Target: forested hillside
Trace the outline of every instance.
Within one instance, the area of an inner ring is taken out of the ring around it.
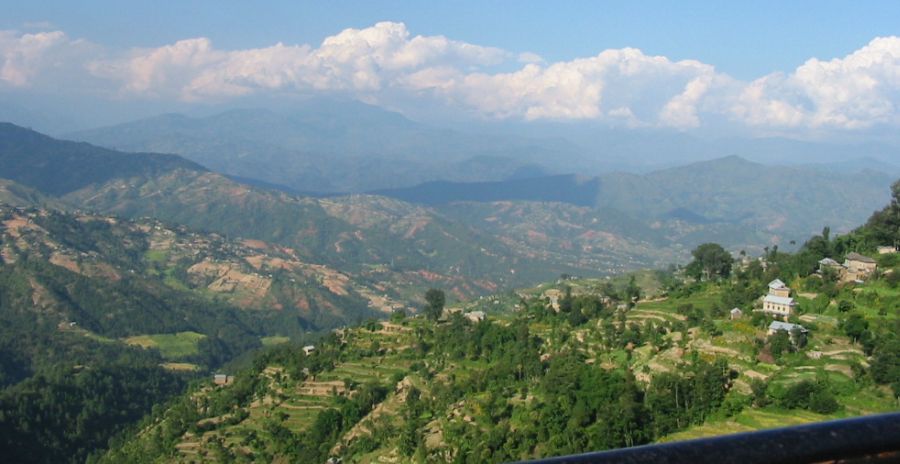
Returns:
[[[0,172],[3,178],[12,180],[51,195],[60,196],[91,184],[100,184],[114,178],[150,177],[178,169],[204,171],[201,166],[174,155],[150,154],[145,153],[127,154],[82,143],[61,141],[9,123],[0,123]]]
[[[900,254],[878,255],[878,270],[863,281],[843,280],[830,271],[816,271],[819,259],[841,260],[851,252],[871,253],[878,244],[900,240],[900,182],[890,205],[853,233],[832,238],[828,230],[810,239],[795,255],[771,249],[759,258],[735,260],[717,244],[707,244],[694,250],[695,260],[685,269],[647,274],[623,281],[565,278],[551,284],[499,295],[441,311],[444,300],[437,291],[429,292],[426,316],[409,317],[398,312],[387,322],[372,321],[356,328],[337,331],[317,343],[313,352],[286,345],[259,356],[249,370],[238,372],[233,386],[200,385],[170,408],[148,417],[131,435],[125,434],[99,462],[321,461],[336,456],[347,462],[498,462],[573,453],[897,410],[900,393]],[[788,322],[801,325],[805,331],[770,330],[772,318],[759,311],[761,297],[776,278],[784,282],[799,304]]]
[[[111,435],[181,390],[188,380],[207,373],[244,353],[263,346],[305,336],[309,332],[361,320],[391,309],[392,300],[332,269],[300,261],[291,251],[262,242],[236,242],[148,219],[132,221],[99,215],[66,213],[47,209],[0,206],[0,429],[10,462],[81,462],[90,451],[104,446]],[[9,184],[11,192],[24,191],[20,186]]]

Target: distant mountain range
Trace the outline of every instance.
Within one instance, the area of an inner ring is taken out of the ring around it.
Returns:
[[[576,206],[619,211],[671,236],[677,228],[660,226],[672,222],[685,224],[695,229],[729,228],[734,230],[732,237],[722,237],[725,244],[739,245],[741,235],[746,241],[748,230],[758,232],[756,241],[800,240],[828,225],[837,231],[846,231],[862,222],[880,205],[887,201],[892,175],[868,170],[853,172],[804,166],[772,167],[731,156],[641,175],[621,173],[608,174],[593,178],[558,176],[499,182],[467,183],[433,182],[405,189],[379,190],[377,194],[437,207],[458,202],[532,201],[565,203]],[[454,207],[456,214],[464,214],[465,207]]]
[[[255,179],[305,192],[359,192],[376,189],[409,186],[426,181],[442,179],[463,181],[504,179],[529,174],[548,174],[548,159],[557,159],[570,164],[576,157],[576,148],[570,144],[509,136],[476,135],[432,127],[411,121],[399,114],[356,102],[314,99],[285,112],[260,109],[238,109],[200,118],[169,114],[108,127],[68,134],[67,137],[121,150],[176,153],[221,173]]]
[[[0,125],[0,178],[11,179],[75,207],[132,217],[153,217],[235,237],[258,239],[292,248],[301,260],[336,268],[366,282],[378,282],[388,296],[409,305],[419,300],[421,287],[440,285],[457,297],[466,298],[502,287],[578,270],[564,262],[552,264],[523,259],[503,243],[480,230],[461,225],[430,209],[383,197],[355,196],[317,199],[241,184],[173,155],[127,154],[85,144],[58,140],[10,124]]]
[[[239,182],[177,156],[146,153],[127,154],[82,143],[61,141],[8,124],[0,127],[0,177],[14,180],[59,203],[132,217],[153,217],[235,237],[257,239],[292,248],[302,260],[336,269],[364,282],[379,282],[396,292],[388,296],[405,304],[415,304],[423,287],[442,286],[461,299],[566,273],[598,275],[683,261],[692,247],[707,241],[719,242],[733,250],[759,251],[765,246],[801,241],[828,225],[837,233],[851,229],[887,200],[891,175],[866,171],[848,173],[808,166],[770,167],[733,156],[639,175],[619,173],[590,177],[565,175],[518,178],[501,181],[459,183],[443,181],[401,189],[378,190],[369,195],[309,197],[264,181],[241,178]]]

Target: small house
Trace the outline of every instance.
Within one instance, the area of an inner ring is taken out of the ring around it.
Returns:
[[[877,249],[878,254],[892,254],[897,252],[897,247],[893,246],[878,246]]]
[[[845,269],[846,268],[848,280],[856,280],[863,279],[871,275],[877,269],[877,264],[874,259],[855,252],[847,254],[844,264]]]
[[[826,272],[826,269],[830,269],[838,272],[839,274],[843,270],[843,266],[839,263],[833,259],[829,258],[824,258],[818,261],[819,269],[819,273]]]
[[[303,351],[306,356],[310,356],[311,354],[315,352],[316,349],[314,345],[307,345],[302,348]]]
[[[743,311],[739,308],[736,307],[731,310],[730,311],[730,319],[732,320],[736,320],[742,318],[743,314]]]
[[[466,319],[474,323],[478,323],[484,320],[486,316],[483,311],[473,311],[465,314]]]
[[[802,337],[808,334],[809,330],[798,324],[777,321],[773,321],[770,325],[768,331],[768,335],[773,335],[780,331],[784,331],[787,332],[792,343],[796,344],[799,342],[796,338],[798,335]]]
[[[214,384],[218,386],[224,386],[229,385],[234,382],[234,377],[229,375],[223,374],[215,374],[213,377]]]
[[[774,335],[776,332],[781,331],[791,332],[795,330],[795,329],[800,331],[800,333],[809,333],[808,329],[804,328],[802,325],[778,321],[772,321],[769,326],[768,331],[768,335]]]
[[[562,291],[555,289],[548,289],[543,293],[543,297],[547,299],[551,307],[555,312],[559,312],[560,308],[559,302],[562,297]]]

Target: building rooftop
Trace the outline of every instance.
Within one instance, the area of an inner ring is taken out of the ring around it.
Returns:
[[[849,261],[855,261],[867,263],[876,263],[875,259],[860,254],[855,252],[850,252],[852,253],[847,254],[846,259]]]
[[[777,304],[788,305],[794,305],[795,303],[792,297],[783,297],[771,295],[766,295],[763,302],[768,302]]]
[[[786,285],[780,279],[776,279],[772,281],[768,284],[768,288],[777,289],[786,288]]]
[[[840,263],[831,258],[824,258],[818,262],[820,263],[818,264],[829,266],[840,266]]]
[[[769,330],[777,331],[782,330],[789,332],[795,329],[797,329],[803,332],[808,332],[808,329],[804,328],[802,325],[777,321],[773,321],[769,326]]]

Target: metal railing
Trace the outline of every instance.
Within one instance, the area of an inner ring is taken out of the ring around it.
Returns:
[[[752,464],[757,463],[809,463],[832,462],[900,463],[900,413],[890,413],[802,425],[798,426],[652,445],[528,461],[534,463],[665,463],[713,464],[730,463]]]

